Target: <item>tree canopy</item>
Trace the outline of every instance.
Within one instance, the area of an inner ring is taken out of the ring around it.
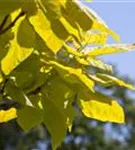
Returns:
[[[124,87],[133,90],[135,89],[133,86],[114,76],[112,66],[105,63],[98,59],[98,56],[114,53],[129,51],[135,48],[135,44],[120,44],[120,43],[109,45],[107,43],[108,36],[112,36],[117,41],[119,41],[119,36],[109,28],[99,16],[92,10],[83,5],[80,1],[72,0],[40,0],[26,1],[22,0],[2,1],[0,0],[0,92],[0,100],[2,104],[6,101],[10,101],[13,104],[12,107],[4,108],[0,110],[0,122],[6,122],[16,118],[18,123],[24,131],[28,131],[35,126],[41,123],[44,123],[51,135],[53,148],[56,149],[60,144],[66,134],[67,130],[72,131],[72,123],[75,116],[76,107],[81,110],[84,115],[89,118],[93,118],[105,122],[124,123],[125,119],[123,109],[115,99],[107,96],[96,89],[97,85],[105,87],[116,86]]]

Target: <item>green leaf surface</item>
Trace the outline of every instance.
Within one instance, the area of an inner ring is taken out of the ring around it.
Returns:
[[[4,0],[0,0],[0,14],[4,16],[8,15],[9,14],[17,9],[19,9],[21,6],[20,0],[11,0],[13,1],[6,0],[2,1]],[[10,7],[7,7],[7,5],[10,5]]]
[[[86,76],[83,72],[81,68],[78,69],[77,67],[76,69],[71,67],[65,66],[62,65],[54,61],[52,61],[50,62],[53,66],[58,72],[62,79],[63,79],[68,82],[72,84],[77,84],[77,85],[86,87],[93,92],[94,92],[94,82]]]
[[[48,47],[52,52],[57,53],[60,49],[62,46],[64,42],[63,40],[59,39],[55,33],[53,31],[51,27],[51,23],[43,12],[42,10],[38,9],[37,14],[33,16],[29,17],[29,21],[37,33],[44,41]]]
[[[14,77],[10,79],[9,80],[6,84],[5,87],[5,91],[6,93],[12,100],[17,101],[22,105],[26,106],[24,105],[30,105],[31,106],[32,105],[30,101],[23,91],[21,90],[23,89],[21,89],[17,86],[15,81],[14,78]]]
[[[67,130],[66,119],[63,113],[52,100],[44,98],[42,101],[43,108],[44,114],[44,121],[43,121],[50,133],[52,138],[52,145],[54,150],[59,146],[64,139]]]
[[[66,133],[68,126],[69,128],[72,124],[73,119],[74,117],[74,113],[72,105],[73,100],[74,96],[74,92],[66,86],[59,76],[57,76],[50,81],[49,81],[47,85],[43,86],[42,90],[41,88],[41,93],[43,94],[42,105],[43,105],[44,117],[44,122],[48,129],[52,137],[52,142],[54,150],[57,146],[59,146],[63,139]],[[49,116],[47,115],[50,114]]]
[[[28,131],[31,129],[42,122],[43,118],[42,115],[43,117],[42,111],[40,109],[28,106],[27,106],[22,109],[17,111],[17,117],[18,115],[17,121],[18,123],[26,133]]]
[[[34,40],[34,32],[31,28],[27,21],[25,20],[25,16],[23,16],[17,21],[15,25],[12,29],[12,31],[14,34],[14,38],[10,41],[9,48],[7,55],[2,59],[1,63],[1,67],[4,74],[8,75],[14,69],[23,61],[30,56],[30,55],[33,51],[33,45],[35,41]],[[11,14],[11,20],[15,20],[13,19],[21,12],[18,10]],[[31,41],[28,45],[28,42],[26,42],[30,39],[27,40],[24,40],[24,38],[27,39],[27,35],[31,40]],[[21,43],[23,40],[23,44]],[[32,38],[29,37],[33,36],[32,37]],[[21,29],[20,27],[21,25]]]
[[[32,54],[32,55],[20,64],[11,74],[11,76],[13,76],[15,78],[17,86],[22,89],[24,90],[25,89],[31,88],[36,81],[39,77],[40,71],[40,59],[38,55],[34,54]]]

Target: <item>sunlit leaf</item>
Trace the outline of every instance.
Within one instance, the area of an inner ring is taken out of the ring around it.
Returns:
[[[89,53],[86,55],[93,56],[97,56],[109,54],[115,53],[126,52],[130,51],[135,49],[135,45],[133,44],[114,44],[110,45],[107,45],[103,47],[98,47],[90,49]]]
[[[7,122],[11,120],[16,118],[17,116],[16,109],[15,108],[11,108],[8,110],[0,110],[0,123]]]
[[[107,72],[111,72],[112,74],[113,71],[112,66],[108,64],[106,64],[100,60],[97,59],[92,57],[88,57],[87,60],[89,63],[89,65],[99,69],[101,69]]]
[[[129,51],[135,49],[135,44],[115,44],[107,45],[108,36],[111,35],[115,40],[119,40],[119,36],[109,28],[99,16],[91,9],[85,6],[78,0],[36,0],[30,1],[18,0],[12,0],[12,3],[5,0],[5,2],[0,1],[0,92],[0,100],[2,103],[3,99],[8,99],[12,102],[16,101],[19,106],[17,111],[14,107],[8,110],[0,110],[0,122],[6,122],[17,117],[18,116],[17,121],[24,131],[28,131],[39,124],[44,123],[50,133],[52,140],[52,146],[53,150],[56,150],[63,140],[68,130],[71,131],[76,108],[74,105],[77,100],[81,110],[86,117],[99,120],[104,122],[106,121],[118,123],[124,123],[124,113],[122,108],[117,101],[100,93],[95,90],[99,85],[104,87],[117,86],[122,86],[134,90],[135,88],[131,85],[117,78],[112,76],[113,70],[111,65],[106,64],[97,58],[96,57],[101,55]],[[6,6],[10,4],[10,9]],[[6,29],[4,33],[2,29]]]
[[[82,86],[86,87],[92,91],[94,91],[93,86],[94,88],[94,82],[87,77],[83,72],[82,69],[78,68],[75,68],[77,69],[71,67],[65,66],[62,65],[54,61],[49,62],[51,63],[58,72],[62,79],[63,79],[68,82],[72,84],[78,84],[80,86],[84,85]]]
[[[79,98],[80,106],[84,115],[89,118],[91,118],[99,120],[104,122],[107,121],[119,123],[124,123],[124,112],[122,108],[117,102],[117,101],[98,92],[96,92],[94,93],[82,90],[81,90],[79,94]]]
[[[14,34],[14,38],[10,41],[9,48],[7,55],[2,59],[1,63],[2,71],[7,75],[23,61],[30,56],[31,53],[33,52],[34,36],[35,35],[34,32],[31,27],[25,19],[25,16],[24,16],[20,18],[12,29],[12,31]],[[20,12],[21,11],[17,11],[11,14],[11,20],[15,18]],[[28,42],[29,38],[31,40]],[[21,25],[21,29],[20,27]]]
[[[43,12],[39,9],[36,15],[29,17],[29,20],[31,24],[40,37],[42,38],[48,47],[52,51],[55,53],[57,53],[60,49],[62,46],[64,42],[63,40],[59,39],[53,31],[51,27],[51,23]]]
[[[108,85],[115,86],[117,85],[120,86],[128,88],[132,90],[135,90],[135,86],[134,88],[131,84],[126,83],[120,79],[116,78],[116,77],[105,74],[97,73],[96,76],[102,80],[108,83]]]
[[[88,45],[87,46],[90,44],[97,44],[102,45],[106,44],[108,38],[108,34],[105,32],[97,33],[93,33],[89,32],[89,33],[84,34],[84,42],[83,40],[84,45]]]

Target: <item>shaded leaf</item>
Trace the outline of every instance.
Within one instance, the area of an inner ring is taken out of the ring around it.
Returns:
[[[43,115],[42,116],[42,111],[40,109],[33,107],[28,106],[24,107],[24,108],[17,111],[17,117],[18,115],[17,121],[20,126],[21,126],[24,131],[28,131],[37,125],[41,123],[43,119],[42,117]]]
[[[23,89],[21,89],[17,86],[15,81],[14,78],[12,78],[8,80],[5,86],[5,91],[8,96],[13,100],[18,101],[20,104],[25,105],[31,105],[31,104],[28,98],[22,90]]]
[[[53,101],[53,100],[48,99],[45,97],[43,97],[42,102],[43,109],[44,113],[44,123],[49,131],[51,135],[52,139],[52,145],[54,150],[60,145],[66,134],[67,129],[66,120],[66,119],[63,113],[59,108]]]

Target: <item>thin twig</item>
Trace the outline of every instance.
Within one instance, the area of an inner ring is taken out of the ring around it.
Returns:
[[[9,16],[9,15],[10,14],[6,15],[3,21],[0,26],[0,31],[4,29],[3,28]]]
[[[9,24],[5,29],[0,30],[0,35],[5,33],[7,31],[13,27],[19,18],[25,15],[24,11],[23,13],[22,11],[14,20],[14,21]]]

